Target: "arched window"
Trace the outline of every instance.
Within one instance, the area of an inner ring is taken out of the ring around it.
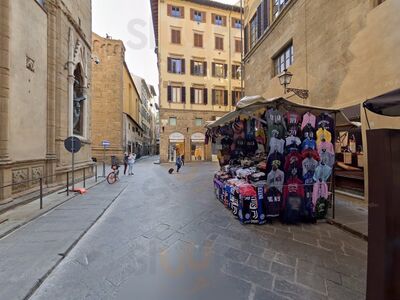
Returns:
[[[84,102],[87,98],[84,92],[84,88],[81,64],[78,64],[75,69],[74,74],[73,97],[73,133],[77,135],[84,136],[84,125],[85,107]]]

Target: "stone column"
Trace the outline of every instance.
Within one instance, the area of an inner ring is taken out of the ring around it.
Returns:
[[[3,186],[11,183],[11,171],[9,163],[10,162],[8,144],[9,133],[8,106],[10,90],[10,57],[9,53],[10,41],[10,0],[3,0],[0,2],[0,202],[11,196],[11,188],[1,188]]]
[[[48,63],[47,67],[48,73],[48,79],[47,114],[47,130],[46,169],[46,175],[49,176],[54,175],[55,171],[56,161],[56,100],[56,81],[57,75],[56,71],[57,65],[57,7],[53,1],[46,1],[45,3],[48,15],[47,37],[48,41],[47,45],[48,49]],[[56,178],[50,177],[45,181],[49,184],[54,182]]]
[[[10,0],[2,0],[0,3],[0,163],[9,160],[8,145],[8,136],[9,134],[8,129],[9,125],[8,116],[8,107],[10,88],[10,57],[9,53],[10,39]]]

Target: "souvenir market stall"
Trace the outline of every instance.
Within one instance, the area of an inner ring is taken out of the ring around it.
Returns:
[[[259,96],[244,98],[238,102],[236,111],[227,114],[218,120],[207,126],[206,143],[217,143],[220,150],[218,156],[221,169],[215,173],[214,185],[217,198],[244,224],[252,223],[261,224],[278,219],[287,224],[295,224],[301,222],[316,222],[316,220],[325,218],[329,205],[334,209],[334,175],[335,153],[333,143],[335,139],[335,126],[342,126],[350,123],[340,110],[308,106],[295,103],[283,98],[265,99]]]

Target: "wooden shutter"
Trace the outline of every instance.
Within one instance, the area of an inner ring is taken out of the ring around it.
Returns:
[[[190,18],[193,22],[194,20],[194,18],[195,10],[191,8],[190,11]]]
[[[270,1],[268,0],[264,0],[263,3],[264,6],[263,11],[263,31],[265,31],[269,26],[269,19],[270,7]]]
[[[169,5],[168,3],[167,10],[167,14],[168,16],[172,16],[172,5]]]
[[[228,72],[228,65],[226,64],[224,64],[224,78],[227,78]]]
[[[169,56],[167,59],[168,63],[167,62],[168,66],[168,72],[171,73],[172,71],[172,60]]]
[[[235,106],[236,102],[236,92],[234,91],[232,91],[232,106]]]
[[[226,90],[224,90],[224,105],[227,106],[228,106],[228,91]]]
[[[185,74],[185,59],[181,59],[181,74]]]
[[[260,4],[257,9],[257,38],[260,38],[262,33],[262,4]]]
[[[190,62],[191,75],[194,75],[194,62],[192,59]]]
[[[206,12],[202,12],[202,22],[205,23],[206,23]]]
[[[203,99],[204,105],[207,105],[208,103],[208,89],[206,88],[204,88],[203,93]]]
[[[223,26],[226,26],[227,24],[227,17],[226,16],[222,16],[222,22]]]
[[[203,74],[201,75],[206,76],[207,76],[207,62],[203,62]]]
[[[232,18],[231,21],[231,27],[234,28],[235,28],[235,24],[236,18]]]
[[[199,44],[200,46],[198,47],[203,47],[203,35],[201,34],[198,35],[199,40]]]
[[[215,98],[216,90],[214,89],[212,89],[212,105],[216,105],[216,96]]]
[[[211,15],[212,20],[211,21],[212,24],[215,24],[215,18],[216,16],[213,12]]]
[[[167,89],[167,98],[168,102],[172,102],[172,86],[168,86]]]
[[[185,10],[183,6],[181,6],[180,8],[179,6],[181,13],[181,18],[184,18],[185,14]]]
[[[248,47],[249,49],[248,45],[249,47],[248,42],[249,42],[248,39],[248,26],[247,24],[244,28],[244,54],[247,54],[249,50]]]
[[[181,101],[182,103],[186,103],[186,87],[182,86],[184,87],[181,87]]]
[[[180,30],[176,30],[176,37],[177,35],[176,40],[177,40],[177,44],[181,44],[181,31]]]
[[[216,75],[215,67],[215,63],[213,61],[212,66],[212,76],[215,77]]]
[[[195,103],[195,90],[192,86],[190,89],[190,103],[193,104]]]

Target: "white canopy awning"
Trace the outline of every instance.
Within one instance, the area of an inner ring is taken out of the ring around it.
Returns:
[[[233,120],[240,116],[250,116],[260,109],[273,108],[285,110],[287,111],[294,110],[300,113],[310,112],[314,114],[320,114],[324,112],[328,113],[332,113],[336,115],[336,127],[354,127],[355,125],[350,122],[340,109],[329,108],[305,105],[296,103],[281,97],[276,98],[266,99],[261,96],[246,96],[239,101],[236,106],[237,107],[235,111],[228,113],[216,121],[208,125],[207,124],[207,128],[212,128],[225,125],[229,123]]]

